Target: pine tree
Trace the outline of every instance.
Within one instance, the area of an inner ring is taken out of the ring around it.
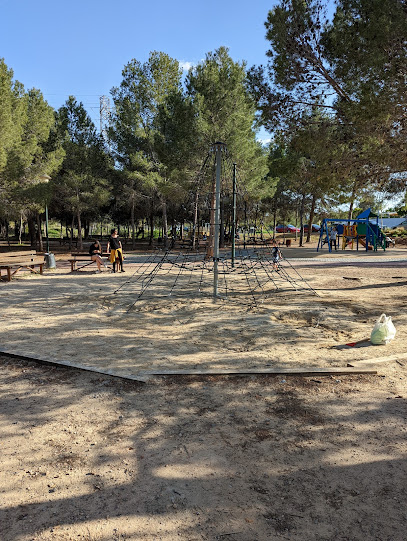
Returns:
[[[61,168],[54,181],[55,196],[61,205],[76,218],[78,227],[78,240],[79,248],[82,249],[82,218],[97,219],[99,215],[99,211],[108,201],[110,197],[109,172],[112,165],[109,157],[105,151],[102,137],[97,134],[95,126],[84,108],[82,103],[78,103],[74,97],[70,96],[65,105],[57,111],[57,124],[58,136],[62,142],[65,155]]]

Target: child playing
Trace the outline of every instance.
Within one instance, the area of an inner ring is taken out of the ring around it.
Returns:
[[[273,270],[279,271],[279,262],[282,256],[281,252],[276,244],[272,247],[271,254],[273,266]]]

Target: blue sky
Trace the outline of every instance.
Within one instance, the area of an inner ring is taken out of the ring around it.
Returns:
[[[133,58],[145,62],[151,50],[163,51],[180,62],[197,63],[202,60],[207,52],[212,51],[223,45],[229,47],[232,58],[236,61],[246,60],[248,65],[265,63],[267,46],[264,23],[268,12],[276,4],[276,0],[234,0],[197,2],[182,0],[165,1],[161,0],[117,0],[113,3],[102,0],[72,0],[68,2],[59,0],[0,0],[0,11],[2,19],[2,30],[0,34],[0,55],[14,72],[14,78],[18,80],[28,89],[34,87],[41,90],[49,104],[55,108],[60,107],[70,94],[76,96],[83,104],[98,126],[99,96],[108,95],[112,87],[120,85],[122,68]]]

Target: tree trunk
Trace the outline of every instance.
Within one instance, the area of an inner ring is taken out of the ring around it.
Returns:
[[[22,212],[20,215],[19,238],[18,239],[20,246],[22,243],[22,237],[23,225],[23,221]]]
[[[30,215],[28,219],[28,226],[30,241],[31,248],[35,249],[36,251],[37,247],[37,241],[35,224],[35,220],[33,215]]]
[[[298,219],[298,213],[299,215],[298,209],[298,205],[296,208],[295,224],[295,228],[297,229]],[[295,233],[295,239],[297,242],[298,235],[296,230]],[[304,194],[301,203],[302,206],[304,203],[304,199],[305,197]],[[301,240],[299,245],[302,246],[302,240]]]
[[[273,242],[275,239],[275,234],[276,222],[277,210],[275,207],[273,214]]]
[[[167,210],[167,205],[166,201],[162,196],[161,200],[162,206],[162,210],[163,230],[163,242],[164,250],[167,251],[168,249],[168,231]]]
[[[37,226],[37,234],[39,249],[40,252],[43,252],[43,242],[41,226],[41,219],[39,213],[36,214]]]
[[[10,241],[9,232],[9,223],[6,219],[5,225],[6,235],[6,239],[9,247],[11,245]]]
[[[153,245],[154,231],[154,216],[153,209],[151,209],[150,216],[150,232],[149,245],[151,246]]]
[[[70,250],[72,250],[73,245],[74,227],[74,223],[75,217],[73,214],[72,219],[72,223],[71,225],[69,246]]]
[[[192,246],[194,250],[196,247],[197,225],[198,223],[198,206],[199,194],[197,191],[195,195],[194,207],[194,211],[193,230]],[[199,231],[198,234],[199,236]]]
[[[225,244],[225,240],[224,215],[224,206],[222,201],[221,200],[220,207],[220,231],[219,248],[224,248]]]
[[[82,251],[83,249],[82,231],[81,220],[81,214],[79,210],[77,212],[78,231],[78,249]]]
[[[304,193],[302,196],[300,208],[300,217],[299,215],[300,221],[300,233],[299,246],[302,247],[303,245],[303,237],[304,227],[303,220],[305,203],[305,199],[306,197]]]
[[[214,245],[215,223],[215,217],[216,195],[216,178],[213,179],[212,188],[211,206],[210,215],[210,225],[209,242],[207,243],[206,258],[213,258],[214,254]]]
[[[348,219],[350,219],[351,220],[353,216],[353,208],[356,195],[356,191],[357,181],[356,178],[353,184],[352,192],[350,201],[350,205],[348,213]]]
[[[307,234],[306,242],[309,243],[310,241],[312,230],[312,225],[314,218],[315,209],[316,201],[316,197],[314,194],[312,197],[311,209],[310,211],[309,226]]]
[[[131,212],[131,226],[132,234],[131,232],[132,242],[132,248],[134,251],[135,247],[135,205],[134,196],[132,197]]]

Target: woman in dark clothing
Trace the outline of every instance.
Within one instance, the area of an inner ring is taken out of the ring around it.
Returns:
[[[106,266],[103,262],[101,255],[102,255],[102,248],[98,240],[93,240],[93,242],[90,247],[89,249],[89,253],[91,257],[92,261],[96,262],[98,267],[98,271],[96,272],[102,272],[102,264],[105,268]]]
[[[125,272],[123,266],[123,259],[122,246],[121,242],[118,237],[118,233],[117,229],[111,229],[111,235],[108,242],[107,248],[107,252],[111,251],[110,252],[110,261],[113,265],[113,272],[116,272],[116,261],[120,262],[119,263],[121,272]]]

